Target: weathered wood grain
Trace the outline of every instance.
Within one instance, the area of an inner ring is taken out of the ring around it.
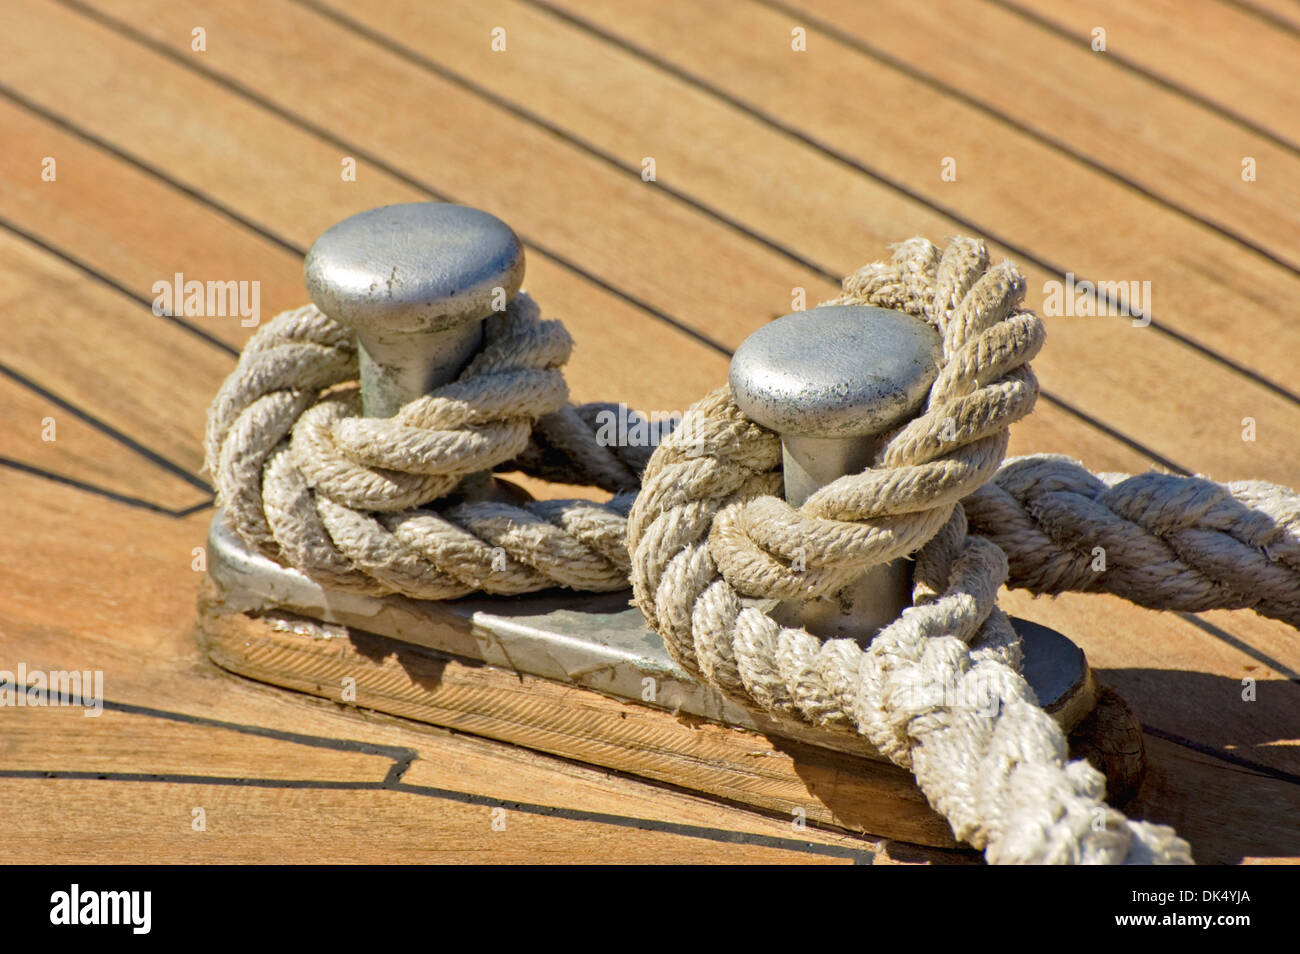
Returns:
[[[211,495],[176,473],[155,465],[153,461],[109,432],[84,419],[56,397],[36,391],[11,377],[0,375],[0,458],[61,478],[75,481],[154,506],[176,511],[203,504]]]
[[[1147,71],[1284,138],[1293,148],[1300,143],[1300,90],[1279,78],[1291,74],[1300,55],[1300,33],[1271,26],[1240,6],[1208,0],[1159,0],[1135,5],[1113,0],[1043,0],[1032,5],[1015,3],[1080,37],[1087,37],[1096,25],[1108,29],[1108,49]],[[1288,4],[1292,20],[1296,20],[1295,4]]]
[[[588,864],[594,861],[623,864],[771,864],[850,863],[871,858],[866,852],[850,850],[817,851],[797,838],[743,839],[728,831],[705,830],[696,838],[633,821],[602,824],[548,813],[421,795],[417,792],[364,789],[339,791],[329,787],[243,788],[140,782],[111,783],[56,779],[40,782],[41,797],[33,797],[33,783],[0,778],[0,824],[8,834],[6,845],[13,857],[68,864],[96,864],[110,857],[119,863],[252,864],[387,864],[398,860],[411,864]],[[192,830],[194,808],[203,808],[206,831]]]
[[[582,689],[450,657],[374,635],[321,626],[296,618],[252,617],[226,610],[219,592],[209,586],[199,597],[199,644],[217,664],[245,676],[328,698],[340,698],[347,687],[357,705],[516,744],[776,812],[857,831],[943,848],[958,847],[946,822],[932,812],[908,772],[894,766],[631,704]]]
[[[120,775],[126,766],[133,775],[204,776],[233,783],[319,779],[354,782],[383,780],[393,763],[393,757],[380,752],[345,751],[276,738],[159,717],[151,713],[108,708],[93,716],[76,707],[20,708],[6,712],[2,753],[6,771]],[[111,681],[104,688],[107,697],[114,688]]]
[[[636,5],[504,0],[424,6],[408,0],[196,3],[41,1],[8,9],[0,46],[0,305],[12,377],[0,378],[0,545],[0,664],[104,669],[109,698],[131,706],[82,731],[68,711],[0,712],[0,823],[13,857],[66,860],[797,860],[971,860],[971,856],[811,828],[794,830],[779,798],[764,815],[577,764],[235,679],[202,660],[192,631],[207,513],[198,479],[203,411],[251,328],[201,318],[190,331],[149,314],[152,282],[181,270],[190,277],[261,281],[264,315],[303,302],[298,251],[334,222],[362,208],[441,195],[486,208],[509,220],[529,241],[528,287],[579,341],[568,375],[574,396],[677,411],[725,378],[726,350],[806,289],[810,303],[834,292],[834,279],[907,235],[984,231],[1024,267],[1034,308],[1059,267],[1093,279],[1151,279],[1157,323],[1175,336],[1109,319],[1049,317],[1049,347],[1035,365],[1051,398],[1013,433],[1012,452],[1064,451],[1099,469],[1140,470],[1157,458],[1222,479],[1259,477],[1300,484],[1297,387],[1297,151],[1294,3],[1252,0],[1269,18],[1236,3],[1042,2],[1027,16],[1001,0],[918,6],[884,0],[868,14],[838,0]],[[1152,772],[1132,810],[1177,825],[1207,862],[1294,861],[1300,661],[1292,629],[1242,613],[1155,614],[1095,596],[1038,600],[1010,592],[1003,607],[1068,632],[1147,723]],[[108,774],[116,770],[160,781],[12,776],[32,772]],[[1080,39],[1105,24],[1111,56],[1092,53]],[[790,51],[790,24],[808,19],[809,52]],[[209,806],[209,833],[189,830],[194,805]],[[1240,182],[1241,155],[1258,158],[1259,181]],[[957,156],[958,181],[939,180],[940,156]],[[508,52],[492,53],[487,30],[507,27]],[[38,440],[52,401],[59,441]],[[339,178],[345,155],[360,159],[356,183]],[[490,808],[505,806],[507,832],[490,831]],[[58,182],[40,181],[43,157],[57,158]],[[656,158],[658,182],[640,181],[643,157]],[[188,47],[196,25],[209,30],[205,53]],[[1240,440],[1241,418],[1256,419],[1258,441]],[[315,788],[276,787],[310,770]],[[216,782],[233,774],[267,787]]]
[[[796,0],[789,8],[808,17],[818,31],[869,50],[871,54],[943,85],[945,93],[970,97],[981,107],[1028,127],[1064,153],[1101,166],[1118,177],[1176,206],[1183,214],[1206,220],[1295,267],[1300,264],[1293,236],[1300,205],[1300,192],[1292,184],[1300,174],[1300,155],[1137,72],[1118,68],[1104,54],[990,0],[918,4],[900,0],[885,0],[866,6],[843,0]],[[1251,182],[1242,181],[1242,159],[1248,156],[1269,173]],[[1294,11],[1300,9],[1292,0],[1280,0]],[[1015,48],[1015,57],[1004,56],[1006,48]],[[1123,31],[1114,41],[1125,44]]]
[[[15,319],[6,322],[8,365],[15,371],[108,424],[190,474],[197,476],[202,466],[201,441],[207,404],[234,364],[234,357],[164,318],[155,316],[149,307],[95,280],[71,264],[16,234],[0,229],[0,309]]]
[[[1274,343],[1293,342],[1296,275],[1053,150],[1002,121],[841,44],[821,40],[802,55],[790,51],[791,16],[739,0],[704,7],[683,3],[672,7],[672,16],[607,0],[579,4],[547,2],[638,48],[655,50],[654,60],[679,70],[882,177],[973,224],[1002,243],[1035,250],[1040,260],[1095,280],[1151,280],[1157,321],[1289,387],[1294,375],[1288,360],[1261,354],[1250,337],[1259,333]],[[1142,360],[1159,363],[1161,349],[1172,344],[1123,321],[1048,317],[1055,348],[1076,358],[1068,373],[1053,378],[1054,357],[1048,352],[1039,361],[1047,385],[1087,408],[1111,372],[1134,373],[1124,350],[1139,349]],[[815,222],[824,240],[846,247],[833,229],[845,217],[842,205],[837,215],[793,218],[783,234],[790,241],[796,222]],[[1043,282],[1063,277],[1055,271],[1025,266],[1032,307],[1043,302]],[[943,236],[963,227],[953,222],[937,228],[913,221],[901,231]],[[942,181],[939,166],[945,156],[958,160],[956,181]],[[1139,378],[1115,385],[1120,394],[1147,393]],[[1147,405],[1141,418],[1155,423],[1161,408]],[[1092,389],[1080,388],[1079,361],[1085,366]],[[1251,314],[1251,335],[1241,334],[1241,314]],[[761,164],[765,148],[735,168]],[[880,221],[874,206],[864,204],[862,218]],[[852,90],[854,95],[827,97],[826,89]],[[1184,370],[1194,365],[1180,358],[1175,361]],[[782,65],[799,56],[798,67]],[[744,141],[732,135],[733,150]]]
[[[1162,820],[1172,825],[1193,844],[1198,863],[1229,864],[1284,860],[1291,864],[1300,863],[1300,829],[1283,819],[1294,819],[1300,810],[1300,792],[1294,782],[1272,778],[1249,769],[1226,765],[1185,747],[1147,735],[1146,746],[1151,767],[1141,793],[1128,810],[1142,813],[1159,804]]]
[[[0,603],[0,643],[6,665],[24,661],[29,670],[71,668],[103,671],[105,699],[139,711],[107,711],[97,720],[70,709],[0,709],[0,784],[20,793],[0,807],[0,829],[13,834],[47,826],[46,807],[51,801],[69,816],[51,839],[54,856],[66,861],[92,859],[95,851],[114,851],[113,860],[187,860],[189,827],[192,806],[228,805],[227,821],[249,844],[212,851],[214,859],[271,860],[278,844],[289,856],[306,860],[308,852],[295,844],[314,823],[322,839],[336,824],[319,792],[333,785],[367,786],[350,795],[358,842],[365,832],[366,801],[398,765],[397,776],[424,762],[410,783],[438,790],[419,794],[411,812],[428,826],[407,852],[363,854],[367,860],[434,858],[442,836],[466,839],[482,860],[510,861],[509,844],[490,841],[491,827],[460,830],[461,820],[417,807],[430,798],[477,805],[485,817],[493,807],[525,803],[530,817],[554,815],[579,823],[580,832],[555,857],[585,860],[604,827],[687,828],[682,840],[723,838],[727,832],[843,847],[842,855],[878,851],[887,843],[814,828],[793,829],[791,817],[773,818],[528,752],[323,702],[231,677],[204,659],[195,639],[195,601],[202,575],[192,570],[190,544],[203,541],[205,514],[182,519],[144,512],[25,474],[0,471],[0,490],[15,506],[1,510],[0,563],[10,574],[10,597]],[[283,810],[295,812],[300,834],[288,835],[228,791],[249,793],[296,780],[316,783],[286,789]],[[157,795],[145,797],[130,779],[59,779],[69,773],[159,775]],[[126,801],[115,821],[96,829],[95,813],[83,818],[81,805],[93,800]],[[41,514],[40,533],[23,539],[12,532],[21,514]],[[906,859],[966,858],[902,846]],[[74,530],[82,519],[92,520],[99,531],[89,537]],[[152,797],[171,814],[164,818],[145,806]],[[594,858],[612,861],[618,852],[602,848]]]
[[[0,152],[0,175],[9,186],[0,195],[0,215],[52,247],[66,251],[88,267],[113,279],[152,304],[156,281],[173,282],[178,271],[188,280],[234,280],[258,282],[260,314],[267,317],[302,302],[301,255],[200,201],[180,187],[147,170],[156,166],[154,157],[128,140],[116,148],[139,164],[135,164],[61,126],[21,102],[0,97],[0,136],[22,147]],[[239,349],[257,327],[239,314],[189,317],[187,321],[232,348]],[[57,179],[49,183],[41,178],[41,161],[46,156],[55,160]],[[142,254],[142,248],[157,253],[153,256]]]
[[[1032,439],[1034,425],[1051,409],[1046,408],[1017,430],[1017,450],[1069,450],[1077,454],[1093,465],[1099,467],[1116,466],[1098,458],[1098,455],[1084,452],[1089,448],[1089,443],[1080,443],[1081,438],[1076,430],[1063,444],[1036,441]],[[1197,458],[1202,454],[1206,445],[1205,441],[1195,440],[1195,434],[1187,434],[1188,426],[1187,422],[1195,415],[1195,410],[1189,406],[1173,408],[1179,419],[1179,430],[1168,430],[1162,434],[1162,440],[1178,443],[1178,455],[1180,459]],[[1079,619],[1075,619],[1067,630],[1072,633],[1079,632],[1085,634],[1098,630],[1116,632],[1122,632],[1133,627],[1133,623],[1126,620],[1116,620],[1108,619],[1099,626],[1090,612]],[[308,31],[314,21],[311,14],[287,9],[280,14],[286,18],[280,29],[287,33],[311,35]],[[1142,412],[1148,412],[1154,407],[1168,410],[1179,400],[1180,388],[1170,386],[1170,376],[1162,375],[1160,398],[1153,402],[1144,403],[1141,407]],[[1248,465],[1242,463],[1239,449],[1249,452],[1254,451],[1256,447],[1237,440],[1234,445],[1224,442],[1218,442],[1213,445],[1225,454],[1231,454],[1231,459],[1235,467],[1241,468],[1243,473]],[[1202,641],[1212,645],[1214,641],[1188,623],[1179,621],[1173,625],[1180,626],[1178,639],[1183,642],[1191,640]],[[1194,706],[1179,705],[1181,712],[1167,720],[1170,724],[1182,726],[1185,718],[1198,719],[1204,710]],[[248,75],[249,71],[260,69],[268,69],[267,65],[246,53],[246,59],[239,60],[237,65],[241,67],[239,75]],[[1068,358],[1062,361],[1061,367],[1068,365],[1071,369],[1072,376],[1086,385],[1089,372],[1080,373],[1075,363],[1074,355],[1070,354]],[[317,29],[325,31],[330,41],[327,45],[336,46],[342,33],[332,25],[316,23]],[[1254,660],[1244,656],[1233,656],[1233,664],[1239,669],[1244,666],[1253,664]],[[1274,758],[1289,759],[1289,754],[1284,750],[1275,750],[1264,753],[1270,761]],[[231,19],[224,23],[228,29],[236,32],[239,28],[239,20],[231,13]],[[655,97],[656,101],[675,102],[676,98],[671,96],[666,89],[661,96]],[[1132,406],[1132,397],[1117,392],[1115,398],[1122,401],[1128,406]],[[388,61],[393,58],[384,50],[376,50],[373,54]],[[1129,420],[1148,421],[1147,413],[1135,416],[1130,416]],[[585,329],[575,329],[581,341],[589,340],[583,333]],[[696,122],[689,113],[683,113],[683,122]],[[1146,351],[1131,355],[1136,360],[1146,358]],[[690,301],[679,301],[679,307],[688,308],[692,305]],[[605,107],[608,112],[614,109],[614,103],[606,102]],[[817,176],[808,175],[808,181],[822,181]],[[353,38],[350,42],[352,46],[364,47]],[[651,82],[637,74],[643,85]],[[590,71],[576,70],[576,75],[584,75]],[[220,56],[215,56],[213,62],[224,62]],[[326,43],[325,34],[317,39],[322,43]],[[606,74],[615,67],[610,66],[601,73]],[[431,31],[426,39],[434,43]],[[680,137],[683,142],[691,141],[690,137]],[[400,69],[390,63],[388,69]],[[165,11],[155,11],[161,16],[165,16]],[[489,109],[491,104],[482,104],[484,109]],[[1229,388],[1229,384],[1223,383],[1220,388]],[[1277,441],[1271,441],[1268,446],[1274,447]],[[268,157],[267,164],[271,164],[275,161]],[[728,200],[735,201],[733,196],[725,196]],[[528,37],[530,31],[525,30],[523,36]],[[397,135],[392,133],[381,130],[386,135]],[[341,90],[341,95],[346,96],[347,90]],[[1069,354],[1062,347],[1061,354]],[[1196,466],[1204,466],[1198,459]],[[271,83],[270,89],[279,88]],[[555,44],[551,44],[546,48],[554,48]],[[215,15],[219,15],[219,11],[213,11]],[[417,78],[413,78],[412,82],[418,82]],[[1040,369],[1043,362],[1038,361]],[[1129,380],[1130,390],[1133,383]],[[697,128],[692,132],[701,132]],[[1121,355],[1130,353],[1121,351]],[[1112,353],[1108,351],[1107,358]],[[624,62],[628,58],[623,56]],[[1174,699],[1181,699],[1175,695]],[[1052,350],[1049,346],[1049,355]],[[1158,386],[1152,383],[1153,388]]]

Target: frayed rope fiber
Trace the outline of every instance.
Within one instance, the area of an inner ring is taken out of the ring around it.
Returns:
[[[254,335],[209,412],[206,452],[226,520],[250,547],[333,588],[445,600],[477,592],[517,594],[558,586],[591,592],[633,586],[634,600],[675,659],[693,675],[751,708],[835,732],[857,731],[892,761],[911,770],[932,806],[992,863],[1191,863],[1190,847],[1168,827],[1129,820],[1103,802],[1105,778],[1085,762],[1068,760],[1065,735],[1040,707],[1022,676],[1019,640],[995,601],[1001,584],[1041,593],[1111,592],[1148,607],[1186,611],[1245,607],[1300,627],[1300,495],[1275,485],[1163,475],[1095,475],[1065,457],[1040,455],[1004,460],[1010,424],[1031,412],[1039,389],[1028,363],[1044,343],[1042,322],[1021,306],[1025,281],[1010,263],[991,266],[982,242],[958,237],[944,251],[920,238],[899,245],[890,262],[868,265],[844,281],[844,294],[830,303],[895,308],[930,323],[942,336],[943,362],[921,415],[887,437],[871,468],[836,480],[795,509],[781,500],[780,438],[744,416],[725,387],[701,399],[655,449],[604,446],[596,437],[597,414],[612,405],[570,405],[561,371],[573,343],[523,292],[486,323],[485,346],[459,377],[382,420],[360,417],[355,344],[347,330],[311,306],[281,315]],[[865,646],[778,625],[752,602],[833,594],[873,566],[909,555],[915,559],[913,604]],[[608,490],[611,501],[553,500],[511,504],[464,499],[461,482],[494,467]]]

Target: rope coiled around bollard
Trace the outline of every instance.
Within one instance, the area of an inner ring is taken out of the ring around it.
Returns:
[[[570,406],[561,370],[573,343],[559,321],[541,321],[534,301],[521,292],[501,314],[486,319],[485,345],[457,380],[405,405],[393,419],[361,418],[357,379],[356,349],[347,330],[312,306],[279,315],[252,338],[210,409],[205,454],[225,517],[242,540],[263,554],[332,587],[373,595],[400,593],[416,599],[451,599],[477,592],[517,594],[559,586],[588,591],[611,591],[627,587],[626,514],[646,455],[636,448],[603,447],[596,439],[592,416],[605,405]],[[517,505],[495,502],[462,502],[431,508],[425,505],[448,497],[466,476],[505,464],[549,479],[593,485],[619,494],[607,503],[578,500],[546,500]]]
[[[903,244],[889,265],[871,265],[846,281],[843,302],[895,308],[935,324],[943,343],[943,363],[923,413],[885,441],[871,469],[833,481],[796,509],[778,498],[780,449],[776,436],[747,421],[723,388],[688,411],[682,428],[719,436],[708,446],[723,449],[706,460],[690,459],[671,434],[651,460],[628,524],[636,602],[685,667],[750,707],[822,726],[851,726],[894,762],[911,770],[931,805],[945,815],[957,836],[984,850],[990,862],[1190,862],[1190,849],[1170,828],[1128,820],[1103,802],[1104,777],[1086,762],[1068,762],[1065,734],[1044,711],[1021,675],[1019,641],[995,600],[1007,573],[1006,557],[995,544],[969,534],[960,501],[991,479],[1005,452],[1009,424],[1030,412],[1038,390],[1027,363],[1042,344],[1039,319],[1019,308],[1024,282],[1010,266],[989,267],[982,244],[958,239],[943,254],[923,240]],[[915,551],[914,604],[863,648],[853,639],[823,640],[800,628],[784,627],[742,598],[831,594],[869,567]],[[807,573],[793,559],[804,550]],[[983,708],[956,701],[987,699]]]
[[[1041,321],[1020,306],[1025,282],[1010,263],[991,267],[981,242],[958,238],[944,251],[916,238],[898,247],[891,263],[869,265],[847,279],[837,304],[868,304],[905,311],[934,325],[943,340],[943,361],[923,414],[888,437],[872,467],[823,487],[796,510],[780,499],[780,440],[739,412],[725,387],[700,400],[648,458],[645,449],[602,446],[595,438],[595,414],[606,405],[569,405],[560,371],[572,344],[558,322],[543,322],[526,294],[488,321],[486,346],[457,381],[407,405],[390,421],[359,418],[356,354],[345,330],[312,307],[284,314],[254,336],[210,411],[206,457],[227,519],[248,545],[333,587],[430,599],[455,598],[477,590],[508,595],[559,585],[581,590],[614,590],[632,581],[636,603],[682,667],[745,705],[833,731],[857,731],[897,764],[910,768],[933,806],[992,862],[1191,862],[1189,847],[1167,827],[1128,820],[1103,802],[1104,778],[1085,762],[1068,762],[1062,730],[1041,710],[1021,675],[1019,640],[995,602],[1002,583],[1039,592],[1108,591],[1155,608],[1246,607],[1300,626],[1300,496],[1258,481],[1226,485],[1160,474],[1094,476],[1072,460],[1045,455],[1004,461],[1009,425],[1032,411],[1038,387],[1028,363],[1044,342]],[[833,594],[870,567],[908,554],[915,557],[913,605],[864,647],[779,626],[752,602]],[[506,465],[547,479],[598,486],[617,494],[609,503],[542,501],[517,506],[444,500],[467,474]],[[1093,547],[1103,547],[1107,564],[1097,570]]]

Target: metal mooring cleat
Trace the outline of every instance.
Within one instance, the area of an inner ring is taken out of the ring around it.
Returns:
[[[476,209],[445,203],[409,203],[382,207],[353,215],[324,232],[307,253],[304,268],[307,290],[316,307],[356,332],[363,411],[367,417],[390,418],[405,404],[455,379],[483,345],[483,320],[502,309],[521,287],[524,274],[524,248],[515,233],[500,219]],[[496,499],[510,502],[529,498],[525,490],[484,472],[464,479],[458,489],[459,499]]]
[[[755,331],[737,348],[730,367],[730,383],[737,404],[750,418],[782,435],[784,499],[799,507],[813,492],[845,475],[867,469],[880,446],[877,437],[914,417],[923,407],[939,366],[941,343],[937,332],[927,323],[901,312],[865,306],[828,306],[788,315]],[[775,612],[778,621],[827,637],[870,637],[909,605],[912,580],[910,560],[899,560],[877,567],[834,597],[784,604]]]
[[[517,236],[504,222],[479,210],[450,204],[414,203],[383,207],[354,215],[323,233],[308,252],[304,268],[308,293],[321,311],[357,332],[363,405],[367,417],[391,417],[404,404],[455,378],[482,345],[482,321],[520,290],[524,273],[524,250]]]
[[[737,406],[755,421],[781,436],[785,500],[797,507],[822,486],[870,466],[880,446],[880,438],[920,413],[937,374],[942,348],[938,332],[929,324],[903,312],[868,306],[825,306],[784,316],[753,332],[735,351],[728,376]],[[824,638],[851,637],[865,643],[911,604],[912,560],[900,559],[874,568],[833,597],[781,603],[771,614],[784,625],[801,626]],[[1026,673],[1044,707],[1070,725],[1093,706],[1095,690],[1083,654],[1064,636],[1041,625],[1012,617],[1011,622],[1025,645]]]
[[[618,699],[843,752],[879,758],[866,741],[855,735],[822,733],[743,708],[680,669],[629,602],[629,593],[593,594],[554,591],[526,597],[477,597],[440,602],[341,593],[250,550],[217,513],[209,537],[209,573],[217,588],[215,613],[282,618],[289,614],[360,630],[447,655],[595,691]],[[364,411],[369,416],[390,416],[404,403],[455,377],[481,345],[481,320],[519,290],[523,277],[523,249],[513,232],[496,218],[472,209],[442,204],[410,204],[364,212],[333,227],[316,242],[306,258],[307,287],[318,308],[358,333]],[[936,372],[940,343],[932,327],[903,313],[865,307],[826,307],[786,316],[756,331],[736,352],[730,375],[737,402],[748,415],[783,436],[785,495],[796,506],[820,486],[870,465],[878,437],[909,419],[922,407]],[[850,635],[865,642],[910,603],[911,561],[901,560],[873,571],[836,599],[778,607],[779,618],[824,636]],[[1083,653],[1061,634],[1026,621],[1013,620],[1024,644],[1024,674],[1044,708],[1069,730],[1093,708],[1096,694]],[[255,667],[231,664],[228,652],[222,663],[255,676]],[[654,680],[655,693],[645,693],[646,679]]]

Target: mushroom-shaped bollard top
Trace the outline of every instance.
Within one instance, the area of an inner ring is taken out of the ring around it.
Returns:
[[[928,323],[898,311],[864,306],[824,306],[778,318],[754,332],[737,349],[730,365],[730,382],[737,405],[753,420],[781,434],[785,453],[786,500],[797,507],[810,493],[840,476],[866,468],[875,452],[877,436],[913,418],[922,408],[939,367],[942,346],[937,332]]]
[[[752,419],[782,436],[785,500],[799,507],[814,491],[844,475],[868,468],[878,448],[878,437],[911,419],[922,409],[942,359],[939,333],[926,322],[901,312],[873,307],[836,305],[790,314],[759,328],[742,343],[732,359],[729,378],[736,404]],[[876,567],[834,597],[782,604],[773,614],[782,624],[803,626],[822,636],[868,639],[910,605],[911,565],[907,559]]]
[[[476,209],[445,203],[410,203],[383,207],[356,214],[330,228],[312,245],[305,262],[306,287],[313,301],[324,313],[355,330],[359,343],[363,404],[367,416],[389,417],[403,404],[456,377],[482,343],[482,320],[499,308],[522,286],[525,253],[517,236],[502,220]]]

